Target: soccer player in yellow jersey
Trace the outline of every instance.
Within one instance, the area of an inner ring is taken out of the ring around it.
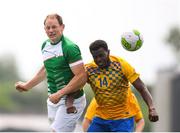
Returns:
[[[96,101],[98,105],[96,112],[96,116],[93,120],[88,129],[88,132],[130,132],[134,131],[134,115],[139,111],[138,108],[131,109],[130,107],[134,101],[129,99],[131,96],[130,83],[137,89],[143,98],[147,105],[149,110],[149,120],[153,122],[157,122],[159,118],[153,103],[152,97],[148,90],[140,78],[139,75],[131,65],[123,59],[119,57],[111,56],[106,42],[102,40],[97,40],[90,44],[90,51],[93,57],[94,61],[86,65],[85,66],[88,77],[88,81],[94,93]]]
[[[83,131],[86,132],[88,128],[92,121],[93,117],[95,117],[96,113],[96,109],[98,105],[95,99],[96,98],[93,98],[87,109],[86,113],[84,117],[83,124],[82,122]],[[134,117],[136,124],[135,132],[142,132],[144,128],[145,123],[142,112],[139,105],[137,100],[133,93],[132,92],[132,97],[137,101],[135,105],[135,107],[136,105],[139,109],[139,111],[135,115]],[[131,105],[133,106],[130,106],[133,110],[134,106],[134,105]]]

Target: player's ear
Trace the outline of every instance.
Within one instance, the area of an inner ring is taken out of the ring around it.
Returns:
[[[46,32],[46,28],[44,24],[44,29]]]
[[[65,28],[65,24],[60,25],[64,28],[63,29]]]

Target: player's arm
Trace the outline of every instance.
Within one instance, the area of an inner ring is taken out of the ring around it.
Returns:
[[[136,125],[135,132],[142,132],[144,128],[145,124],[145,122],[143,117],[142,110],[140,108],[139,104],[137,103],[140,110],[139,111],[135,116],[134,118],[135,118]],[[137,100],[135,96],[134,96],[136,100]]]
[[[74,92],[78,90],[83,86],[84,86],[87,80],[87,75],[85,71],[83,63],[79,64],[75,66],[71,67],[72,73],[73,71],[74,77],[72,79],[64,88],[49,96],[50,101],[54,103],[57,103],[60,99],[63,96],[70,93]]]
[[[92,121],[92,120],[96,113],[96,109],[98,105],[97,104],[95,98],[93,98],[87,109],[86,114],[85,112],[84,119],[82,125],[83,131],[86,132],[87,132],[88,129]]]
[[[133,85],[139,92],[143,98],[147,105],[149,110],[149,120],[153,122],[154,122],[158,121],[159,117],[153,104],[153,102],[152,97],[150,93],[143,82],[142,82],[140,78],[138,78],[132,83]]]
[[[87,132],[88,129],[92,121],[92,120],[89,119],[85,117],[83,120],[82,125],[83,131],[86,132]]]
[[[142,132],[144,128],[145,124],[144,118],[141,119],[136,122],[136,127],[135,132]]]
[[[43,66],[32,79],[26,82],[19,81],[16,83],[15,84],[16,89],[21,92],[23,91],[27,91],[35,86],[44,80],[46,76],[46,74],[44,66]]]

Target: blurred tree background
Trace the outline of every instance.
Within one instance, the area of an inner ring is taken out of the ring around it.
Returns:
[[[179,26],[174,26],[172,27],[171,27],[169,31],[165,37],[165,43],[172,48],[173,51],[176,58],[177,58],[179,64],[180,58],[180,30]]]
[[[19,76],[15,58],[11,54],[7,54],[0,57],[0,113],[41,113],[46,113],[46,100],[45,100],[47,96],[46,94],[46,90],[47,91],[45,87],[41,88],[36,87],[36,88],[31,91],[27,92],[20,93],[15,89],[14,85],[17,81],[21,80]],[[42,84],[41,87],[43,86]]]

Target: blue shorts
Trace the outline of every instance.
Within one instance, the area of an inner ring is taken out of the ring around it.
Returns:
[[[105,120],[101,118],[97,117],[94,117],[94,118],[87,132],[133,132],[134,130],[134,117],[124,119],[114,120]]]

